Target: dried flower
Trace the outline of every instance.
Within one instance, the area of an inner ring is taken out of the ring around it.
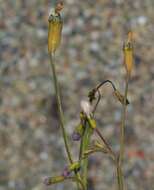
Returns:
[[[63,9],[64,5],[62,1],[61,1],[57,3],[55,10],[56,13],[61,13],[59,12]]]
[[[113,95],[114,93],[114,95],[120,102],[120,103],[124,105],[125,101],[124,103],[124,97],[118,90],[114,90]],[[126,105],[130,104],[129,103],[128,99],[126,99]]]
[[[49,21],[48,34],[48,52],[51,53],[55,52],[58,47],[59,47],[61,39],[61,35],[63,23],[60,13],[61,9],[63,8],[63,4],[62,3],[58,3],[55,9],[55,12],[50,15],[48,21]]]
[[[88,117],[90,117],[92,110],[91,106],[89,102],[85,100],[82,100],[80,104],[81,106],[81,108],[84,114]]]
[[[89,101],[91,104],[92,102],[92,101],[96,99],[96,89],[94,89],[90,91],[88,95]]]
[[[127,41],[125,42],[123,47],[124,55],[124,62],[128,75],[129,76],[130,76],[133,66],[133,45],[132,36],[132,32],[129,32],[128,35]]]

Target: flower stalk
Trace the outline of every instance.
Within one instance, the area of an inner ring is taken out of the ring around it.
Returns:
[[[54,59],[55,55],[54,57],[54,53],[51,53],[50,56],[50,62],[52,70],[53,76],[54,87],[55,89],[56,99],[58,107],[59,116],[60,126],[61,128],[64,141],[67,154],[68,158],[70,163],[73,163],[72,157],[69,146],[68,142],[68,138],[65,130],[64,124],[64,120],[62,108],[61,98],[60,95],[58,82],[55,68]]]
[[[120,150],[117,165],[117,177],[119,190],[123,190],[124,188],[124,178],[122,170],[122,165],[124,157],[125,145],[125,130],[126,118],[127,100],[128,89],[129,81],[131,73],[133,66],[133,47],[132,36],[132,32],[129,32],[128,35],[127,40],[124,44],[123,48],[124,56],[124,63],[126,70],[127,73],[126,74],[125,88],[124,99],[124,104],[122,104],[122,116],[120,130]]]
[[[58,109],[60,125],[64,141],[66,151],[69,162],[72,164],[74,163],[73,160],[70,150],[67,133],[66,133],[64,125],[64,119],[62,107],[62,103],[60,94],[58,81],[56,72],[55,63],[55,53],[60,44],[61,39],[61,35],[63,23],[61,18],[60,11],[61,11],[63,7],[63,3],[61,2],[59,3],[58,3],[55,9],[54,13],[49,16],[49,20],[48,41],[48,50],[50,59],[50,63],[52,70],[53,80],[55,91],[56,98]],[[83,186],[80,175],[75,171],[74,171],[78,189]]]

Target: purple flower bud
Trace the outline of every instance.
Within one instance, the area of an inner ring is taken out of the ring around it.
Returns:
[[[62,176],[67,177],[69,176],[71,172],[68,170],[68,166],[67,168],[66,166],[62,173]]]
[[[79,141],[81,137],[81,135],[79,133],[75,132],[73,132],[72,137],[73,141]]]

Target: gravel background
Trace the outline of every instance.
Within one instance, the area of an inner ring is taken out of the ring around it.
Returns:
[[[63,37],[61,46],[56,55],[56,66],[60,81],[67,129],[70,136],[79,119],[80,101],[86,97],[90,89],[100,82],[106,79],[110,79],[114,81],[118,88],[122,91],[124,90],[124,83],[125,71],[123,67],[122,44],[130,27],[134,31],[135,45],[135,63],[129,89],[129,99],[131,103],[128,107],[127,123],[126,130],[126,159],[124,167],[127,180],[128,190],[152,190],[154,186],[154,132],[153,128],[154,120],[153,114],[154,110],[154,12],[154,0],[96,0],[98,1],[88,0],[84,1],[78,0],[66,0],[63,14],[64,20]],[[47,188],[42,183],[42,178],[47,175],[51,176],[59,174],[67,163],[63,142],[58,124],[58,119],[53,86],[51,82],[51,74],[47,49],[47,23],[49,11],[55,1],[39,0],[32,0],[28,1],[24,0],[0,0],[0,190],[41,190],[52,189],[56,190],[69,189],[74,189],[72,183],[66,183]],[[121,113],[121,106],[112,96],[111,88],[109,86],[103,88],[104,99],[100,106],[96,115],[98,121],[98,125],[114,149],[118,150],[118,136]],[[101,190],[115,189],[116,182],[114,178],[115,173],[115,169],[109,157],[98,154],[90,158],[89,175],[91,182],[90,190],[94,189]],[[73,143],[70,138],[74,157],[77,157],[78,143]]]

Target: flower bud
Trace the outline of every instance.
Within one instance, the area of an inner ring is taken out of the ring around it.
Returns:
[[[133,45],[132,36],[132,32],[129,32],[128,35],[127,41],[125,42],[123,47],[124,55],[124,62],[126,69],[127,72],[129,76],[130,76],[133,66]]]
[[[58,176],[54,177],[46,177],[44,180],[44,184],[46,185],[50,185],[62,182],[66,179],[65,178],[64,176]]]
[[[77,126],[74,131],[72,135],[72,139],[75,141],[79,141],[83,134],[84,130],[84,126],[81,124],[77,125]]]
[[[72,173],[71,172],[68,168],[69,167],[65,167],[65,168],[62,173],[63,176],[66,177],[70,177],[68,176]]]
[[[70,177],[69,176],[73,170],[74,171],[76,172],[80,170],[80,163],[78,162],[74,162],[74,163],[66,167],[65,168],[62,173],[62,176],[66,177]]]
[[[60,6],[58,3],[54,13],[52,13],[49,17],[48,22],[49,20],[48,31],[48,52],[51,53],[55,52],[58,47],[59,47],[61,39],[61,35],[63,22],[61,17],[60,13],[59,13],[62,8],[62,6],[60,10]]]
[[[118,90],[114,90],[113,95],[114,93],[114,95],[120,102],[120,103],[124,105],[125,101],[124,103],[124,97]],[[129,103],[128,99],[126,99],[126,105],[130,104]]]
[[[74,141],[79,141],[81,139],[81,135],[77,132],[74,131],[72,135],[73,142]]]

